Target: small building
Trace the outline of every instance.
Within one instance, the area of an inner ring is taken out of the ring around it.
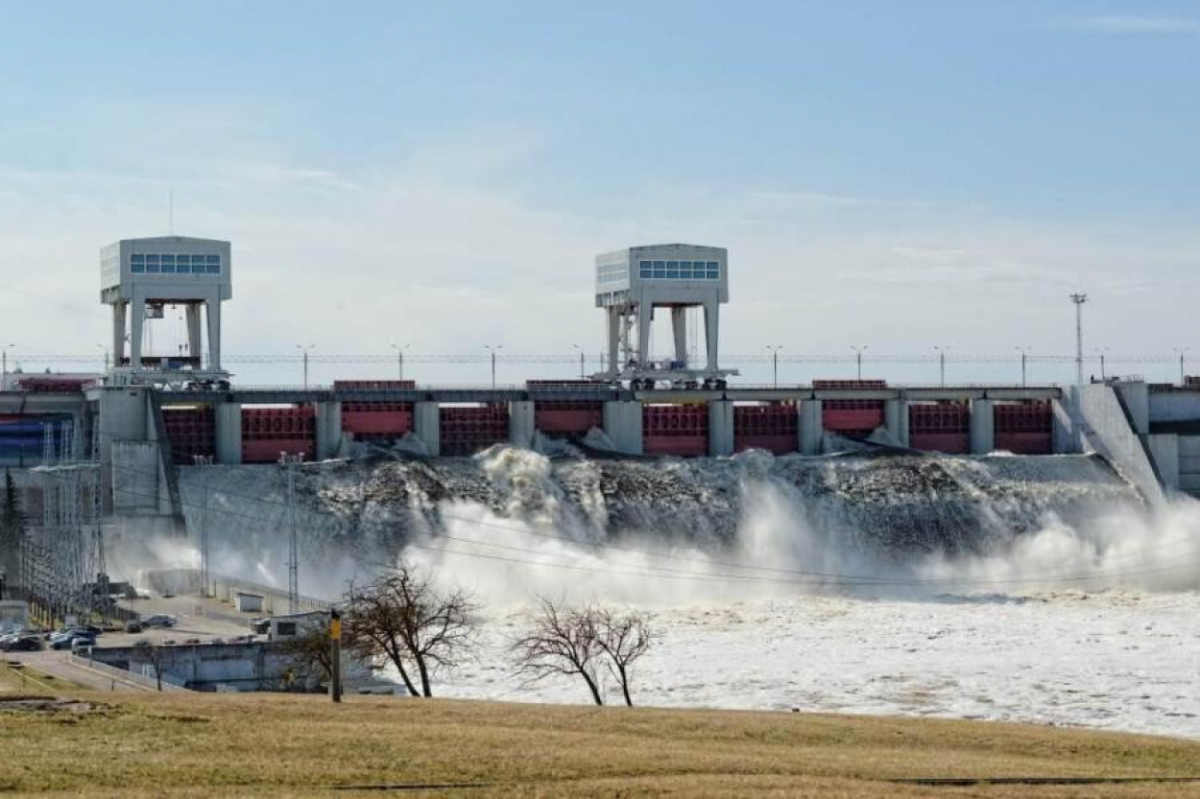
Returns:
[[[286,640],[309,634],[315,629],[325,629],[329,622],[330,614],[326,610],[277,616],[270,619],[267,633],[269,641],[277,641]]]
[[[0,604],[0,634],[27,629],[29,625],[29,608],[28,603],[22,600],[2,600]]]
[[[256,594],[240,592],[236,592],[235,597],[235,606],[238,611],[244,613],[262,613],[264,604],[264,596]]]

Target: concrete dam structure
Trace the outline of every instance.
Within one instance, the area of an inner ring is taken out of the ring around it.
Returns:
[[[102,301],[113,307],[114,364],[103,376],[5,374],[0,390],[0,466],[14,468],[46,540],[88,525],[136,543],[165,536],[194,541],[206,523],[231,546],[275,539],[281,527],[282,460],[291,460],[302,510],[323,536],[359,535],[400,545],[418,531],[446,531],[437,503],[476,502],[503,516],[524,517],[531,507],[557,508],[547,519],[587,537],[677,529],[724,542],[743,516],[746,484],[783,487],[800,506],[824,508],[810,523],[846,535],[865,530],[885,546],[975,547],[972,529],[991,540],[1028,529],[1046,511],[1075,517],[1108,501],[1158,506],[1175,491],[1200,497],[1200,384],[1151,385],[1137,379],[1114,379],[1082,385],[891,385],[879,380],[824,380],[805,385],[739,386],[720,362],[718,308],[730,298],[730,261],[722,248],[676,244],[629,248],[596,259],[596,297],[607,323],[609,367],[580,380],[530,380],[520,387],[464,389],[397,380],[337,381],[332,386],[260,388],[241,385],[220,367],[221,305],[232,297],[230,243],[177,236],[122,241],[102,251]],[[187,351],[167,356],[148,351],[145,332],[171,303],[187,309]],[[647,335],[656,309],[671,311],[675,357],[659,363],[650,358]],[[683,311],[701,307],[705,315],[703,363],[691,364]],[[254,504],[270,495],[278,501],[265,510]]]

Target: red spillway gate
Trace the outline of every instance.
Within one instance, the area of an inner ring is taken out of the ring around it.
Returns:
[[[798,448],[798,433],[799,423],[797,409],[795,404],[778,404],[754,406],[733,406],[735,451],[742,451],[753,448],[766,450],[778,455],[795,452]]]
[[[643,409],[643,447],[646,454],[686,456],[702,456],[708,453],[709,418],[707,404],[690,404],[686,405],[646,405]]]
[[[179,465],[192,465],[196,456],[211,457],[215,455],[215,418],[214,409],[210,406],[193,407],[163,407],[164,425],[171,449],[173,463]]]
[[[964,403],[939,403],[935,404],[909,404],[909,443],[911,448],[924,451],[933,451],[951,454],[965,454],[970,452],[970,424],[971,410],[969,405]]]
[[[1017,454],[1040,455],[1053,453],[1053,410],[1050,402],[1032,402],[1016,404],[998,404],[994,406],[994,438],[995,448]]]
[[[883,400],[838,399],[831,399],[822,401],[822,425],[824,430],[855,438],[866,438],[877,428],[883,426],[885,417],[885,404]],[[885,380],[841,380],[819,379],[812,382],[814,390],[877,390],[888,388]]]
[[[413,428],[413,412],[411,403],[372,402],[342,402],[342,430],[353,434],[357,440],[387,440],[401,438]]]
[[[243,463],[272,463],[278,461],[282,452],[302,455],[305,460],[315,459],[315,409],[311,406],[298,406],[286,408],[242,408],[242,437]]]
[[[603,403],[595,401],[581,401],[539,400],[535,398],[534,411],[536,429],[544,435],[566,437],[582,437],[593,428],[603,428]]]
[[[439,409],[441,455],[449,456],[469,456],[499,443],[507,442],[509,435],[509,415],[507,406],[501,404],[484,406],[444,406]]]

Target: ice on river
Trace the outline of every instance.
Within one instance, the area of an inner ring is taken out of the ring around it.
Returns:
[[[1200,592],[1152,593],[1109,591],[1096,593],[1060,592],[1017,596],[985,595],[904,601],[820,596],[683,605],[658,609],[657,624],[664,637],[636,669],[635,702],[653,706],[819,711],[981,719],[1082,726],[1200,738]],[[589,699],[582,683],[563,680],[522,689],[506,661],[505,644],[519,629],[521,615],[516,610],[488,621],[479,661],[443,677],[442,696],[542,702],[583,703]],[[619,700],[609,679],[610,700]]]

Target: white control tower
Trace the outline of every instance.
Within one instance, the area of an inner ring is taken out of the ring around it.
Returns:
[[[737,372],[720,369],[718,363],[719,305],[728,302],[728,258],[726,249],[686,244],[666,244],[628,248],[596,257],[596,306],[607,310],[608,370],[597,378],[615,381],[629,380],[633,388],[650,387],[660,381],[687,386],[724,387],[726,377]],[[671,308],[675,358],[662,364],[650,360],[650,333],[655,308]],[[704,310],[706,357],[703,369],[687,365],[688,345],[686,323],[686,308],[701,306]]]
[[[184,370],[221,375],[221,302],[232,298],[231,263],[231,244],[225,241],[173,236],[122,240],[101,249],[101,301],[113,307],[113,363],[116,368],[128,367],[134,374],[153,369],[169,373]],[[182,305],[186,309],[187,352],[155,357],[142,351],[147,319],[161,318],[166,305]],[[202,362],[201,308],[206,312],[208,352],[207,363]]]

